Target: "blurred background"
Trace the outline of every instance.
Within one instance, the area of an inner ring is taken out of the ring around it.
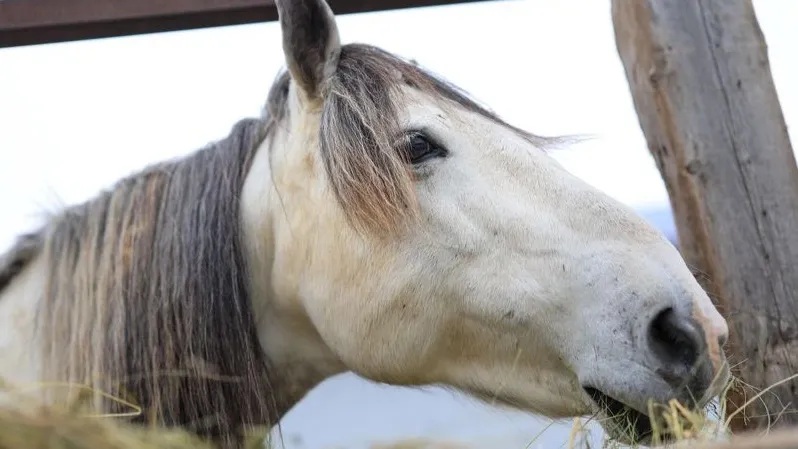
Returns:
[[[4,49],[0,51],[0,249],[5,252],[16,235],[39,224],[44,211],[85,200],[118,179],[151,163],[185,154],[225,135],[239,118],[258,115],[272,81],[283,63],[278,23],[269,23]],[[579,134],[591,139],[553,154],[568,170],[634,208],[676,241],[667,193],[640,130],[614,40],[609,0],[505,0],[489,2],[338,16],[342,41],[370,43],[412,59],[464,88],[511,123],[542,135]],[[348,373],[326,381],[288,414],[274,434],[276,446],[288,449],[357,448],[409,438],[427,438],[463,442],[472,447],[565,448],[572,421],[556,422],[493,407],[440,388],[409,389],[373,384]],[[791,0],[753,0],[768,45],[773,74],[793,143],[798,112],[798,82],[798,58],[794,46],[798,39],[798,2]],[[591,425],[593,441],[602,439],[597,426]]]

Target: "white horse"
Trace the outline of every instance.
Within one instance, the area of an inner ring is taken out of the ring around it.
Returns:
[[[444,385],[550,418],[597,414],[610,435],[623,441],[645,441],[651,435],[648,402],[673,399],[702,408],[730,377],[722,350],[728,327],[671,243],[631,210],[567,172],[544,151],[555,142],[512,127],[453,87],[409,62],[366,44],[341,45],[333,14],[324,0],[277,1],[287,69],[274,83],[262,118],[239,121],[228,137],[185,158],[156,165],[123,180],[91,200],[55,213],[45,226],[24,236],[0,260],[0,375],[14,386],[50,382],[87,385],[139,405],[144,410],[134,421],[182,427],[234,447],[248,426],[274,423],[320,381],[346,371],[393,385]],[[64,389],[41,388],[40,400],[53,404],[70,399]],[[95,405],[109,413],[125,408],[99,396]]]

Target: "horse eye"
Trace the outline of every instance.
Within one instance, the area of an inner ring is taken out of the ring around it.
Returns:
[[[418,164],[434,157],[441,157],[445,155],[446,151],[432,142],[422,134],[415,133],[410,136],[409,139],[407,151],[407,156],[411,164]]]

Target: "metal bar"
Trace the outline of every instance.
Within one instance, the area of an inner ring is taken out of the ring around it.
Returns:
[[[274,21],[277,15],[273,0],[0,0],[0,48],[132,35]],[[356,13],[472,2],[484,0],[333,0],[329,1],[336,14]]]

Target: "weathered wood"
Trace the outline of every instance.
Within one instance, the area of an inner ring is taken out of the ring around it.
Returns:
[[[278,19],[274,0],[0,0],[0,48],[48,43],[194,29],[265,22]],[[336,14],[356,13],[466,3],[487,0],[334,0],[329,2]]]
[[[798,171],[770,70],[766,45],[750,0],[611,0],[617,48],[626,73],[641,127],[667,187],[676,220],[681,250],[688,263],[702,271],[711,282],[704,283],[731,324],[730,348],[733,372],[753,389],[735,389],[729,396],[728,410],[733,411],[758,391],[798,372],[798,232]],[[736,430],[758,428],[779,417],[778,423],[798,423],[796,381],[790,381],[772,390],[737,416],[731,427]]]
[[[764,435],[752,434],[741,435],[724,442],[718,442],[692,443],[679,446],[685,449],[794,449],[798,448],[798,431],[792,430],[783,430]]]

